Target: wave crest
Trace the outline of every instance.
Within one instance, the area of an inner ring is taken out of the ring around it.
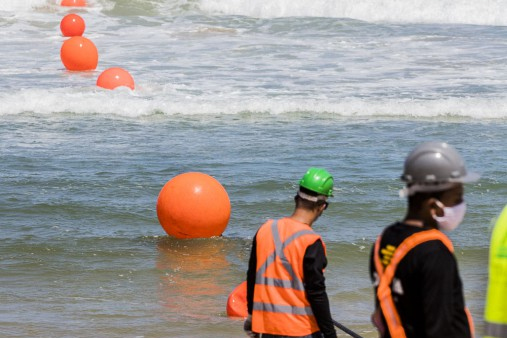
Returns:
[[[418,0],[410,1],[388,0],[316,0],[312,1],[304,0],[201,0],[201,9],[213,13],[219,13],[233,15],[241,15],[264,18],[296,16],[347,18],[375,22],[429,23],[456,24],[499,25],[507,25],[507,8],[503,2],[491,0],[481,1],[457,0]]]

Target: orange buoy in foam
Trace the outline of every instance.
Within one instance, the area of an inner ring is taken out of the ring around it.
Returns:
[[[167,234],[179,238],[207,238],[221,235],[227,226],[230,216],[231,207],[229,198],[227,193],[223,186],[214,178],[206,174],[197,172],[187,172],[179,175],[173,178],[165,184],[159,194],[156,207],[158,219],[161,225]]]
[[[83,7],[87,5],[86,1],[84,0],[62,0],[61,2],[61,6],[78,7]]]
[[[96,82],[97,86],[108,89],[114,89],[120,86],[124,86],[128,87],[133,90],[135,87],[134,80],[129,72],[121,68],[117,67],[113,67],[105,70],[98,77]]]
[[[60,55],[63,64],[68,70],[77,71],[93,70],[97,67],[98,61],[98,52],[96,47],[92,41],[86,38],[79,36],[74,36],[64,42],[61,48]]]
[[[82,17],[76,14],[68,14],[61,20],[60,27],[63,36],[69,37],[76,36],[82,36],[85,30],[85,23]]]
[[[246,295],[247,291],[247,283],[248,282],[244,281],[235,288],[229,295],[226,308],[227,314],[230,317],[237,317],[246,318],[248,314],[247,305]]]

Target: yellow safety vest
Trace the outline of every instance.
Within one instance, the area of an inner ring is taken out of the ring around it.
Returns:
[[[495,225],[491,239],[489,258],[489,279],[486,303],[485,312],[485,334],[484,338],[507,338],[507,205],[503,210]]]

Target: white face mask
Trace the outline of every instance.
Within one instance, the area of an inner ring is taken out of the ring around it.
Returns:
[[[465,215],[466,211],[466,204],[464,201],[459,204],[452,207],[447,207],[437,200],[437,205],[443,209],[444,215],[441,217],[434,215],[433,214],[433,218],[437,221],[440,230],[447,231],[451,231],[456,229],[462,221]]]

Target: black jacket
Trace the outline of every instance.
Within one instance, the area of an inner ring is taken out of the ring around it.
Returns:
[[[392,288],[393,299],[408,338],[469,338],[471,334],[465,307],[462,284],[459,274],[456,258],[440,240],[432,240],[421,244],[412,249],[400,262],[395,273]],[[401,223],[395,223],[384,230],[379,250],[380,258],[389,260],[389,256],[393,251],[404,239],[417,232],[428,230],[428,228],[420,228]],[[370,276],[373,283],[375,283],[373,253],[372,247],[370,262]],[[377,307],[379,299],[375,298]],[[386,338],[390,337],[389,332],[387,332]]]

